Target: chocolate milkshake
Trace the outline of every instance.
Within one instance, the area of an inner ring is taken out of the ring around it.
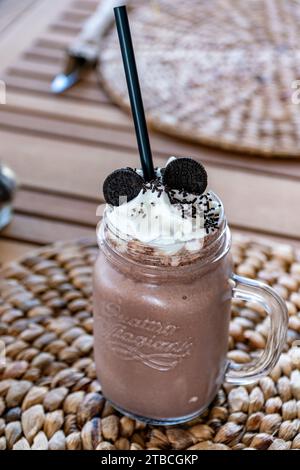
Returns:
[[[123,168],[115,171],[105,179],[103,190],[107,205],[103,220],[98,230],[100,253],[94,270],[94,346],[97,371],[104,395],[118,409],[128,415],[156,424],[172,424],[187,421],[201,413],[211,402],[224,379],[233,384],[248,384],[267,374],[275,364],[283,347],[287,326],[287,308],[276,292],[256,281],[245,279],[233,274],[230,253],[230,235],[221,201],[212,191],[207,190],[207,174],[202,164],[190,158],[170,158],[164,169],[154,169],[126,8],[122,6],[114,10],[137,139],[142,170]],[[254,364],[245,365],[229,364],[226,359],[231,296],[248,301],[258,302],[271,317],[270,337],[263,353]]]
[[[105,216],[98,233],[101,250],[95,268],[94,283],[95,353],[98,376],[105,396],[118,408],[132,415],[148,419],[154,422],[175,422],[189,419],[204,410],[212,400],[223,380],[226,368],[226,358],[232,289],[229,280],[232,270],[231,259],[229,253],[230,237],[226,224],[222,203],[211,190],[198,194],[189,193],[184,189],[173,189],[166,186],[163,179],[164,169],[156,171],[157,179],[150,184],[144,185],[139,194],[127,203],[116,206],[108,205]],[[168,164],[176,167],[175,159],[171,158]]]

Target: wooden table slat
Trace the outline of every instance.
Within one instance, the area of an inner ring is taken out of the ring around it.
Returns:
[[[58,49],[54,48],[48,46],[48,47],[36,44],[34,44],[29,48],[22,53],[22,59],[28,59],[46,63],[56,63],[63,60],[66,56],[66,51],[62,49]]]
[[[85,21],[90,17],[90,12],[83,11],[82,9],[78,9],[73,6],[74,7],[70,7],[70,9],[66,9],[58,18],[62,21],[70,21],[74,23],[78,23],[81,24]]]
[[[31,45],[31,47],[35,45],[39,47],[50,48],[54,50],[57,50],[61,52],[66,50],[66,45],[64,41],[62,43],[56,35],[48,35],[47,37],[41,36],[37,38],[36,39]]]
[[[23,242],[28,242],[40,245],[52,243],[59,240],[65,241],[80,238],[96,238],[95,232],[95,228],[82,227],[82,226],[60,222],[53,223],[53,221],[16,213],[10,225],[1,232],[1,238],[5,238]]]
[[[41,115],[37,116],[19,112],[15,113],[0,109],[0,126],[5,129],[10,129],[15,132],[19,130],[23,132],[35,133],[37,135],[41,135],[55,139],[60,139],[74,141],[87,144],[91,143],[106,146],[110,148],[133,150],[136,146],[135,136],[122,129],[105,128],[91,124],[84,126],[76,122],[66,121],[60,118],[53,119]]]
[[[95,228],[97,221],[96,210],[101,201],[100,200],[100,196],[98,201],[86,201],[78,198],[74,198],[37,191],[33,191],[29,189],[21,189],[17,194],[16,200],[14,202],[15,211],[20,214],[32,215],[53,220],[54,222],[58,221],[74,223],[78,225],[88,226]]]
[[[15,90],[21,90],[25,92],[35,93],[47,95],[48,97],[51,96],[50,91],[50,79],[44,80],[40,80],[36,78],[28,77],[10,76],[6,75],[1,78],[6,82],[8,91],[8,93],[10,89]],[[88,87],[82,83],[67,91],[64,95],[66,97],[78,101],[82,101],[94,103],[109,103],[108,97],[99,89],[99,90],[93,87]]]
[[[66,49],[70,47],[74,38],[74,34],[69,34],[66,32],[56,31],[54,32],[49,28],[40,36],[39,40],[39,44],[44,44],[48,45],[54,43],[59,44],[61,49]]]
[[[7,69],[7,75],[12,76],[16,75],[21,77],[25,76],[35,78],[39,78],[43,80],[51,81],[55,76],[63,70],[64,66],[64,60],[59,60],[55,63],[49,63],[42,61],[38,60],[32,60],[27,58],[26,60],[20,59],[17,64],[13,65]],[[91,73],[85,76],[85,84],[93,84],[93,87],[96,88],[99,93],[103,94],[103,92],[99,86],[99,81],[97,76],[95,73]]]
[[[108,103],[94,104],[82,102],[75,102],[65,97],[64,95],[59,97],[49,96],[44,97],[31,95],[27,93],[9,91],[6,109],[15,112],[24,112],[38,116],[42,115],[54,118],[58,116],[63,119],[73,122],[88,124],[101,125],[105,127],[109,126],[117,129],[121,128],[129,130],[133,133],[133,124],[131,118],[125,113],[115,106]]]
[[[28,186],[61,192],[94,198],[98,198],[100,194],[100,189],[105,177],[112,171],[120,166],[122,160],[129,166],[135,167],[138,162],[138,151],[128,152],[124,150],[122,152],[106,148],[102,148],[98,145],[82,145],[75,142],[67,142],[35,136],[32,146],[32,136],[17,133],[11,134],[0,129],[0,140],[5,151],[5,160],[16,172],[21,182]],[[164,164],[165,159],[155,158],[155,164]]]
[[[73,37],[79,34],[81,30],[81,24],[70,22],[72,21],[63,21],[57,20],[49,26],[49,30],[55,32],[61,33]]]
[[[86,12],[91,13],[96,9],[99,3],[98,0],[74,0],[76,1],[72,2],[72,7],[82,10]]]
[[[39,246],[39,245],[27,243],[17,241],[10,241],[3,239],[2,240],[0,236],[0,265],[14,261],[24,256],[28,252],[33,250]]]

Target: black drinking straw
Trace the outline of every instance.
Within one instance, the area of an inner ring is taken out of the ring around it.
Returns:
[[[141,162],[143,172],[145,181],[152,181],[155,177],[152,155],[147,127],[144,109],[140,87],[134,52],[126,6],[115,7],[114,10],[116,23],[122,55],[129,95],[134,123]]]

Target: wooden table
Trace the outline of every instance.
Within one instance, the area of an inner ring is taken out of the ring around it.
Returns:
[[[65,49],[80,29],[82,23],[96,7],[97,2],[92,0],[1,0],[0,5],[0,79],[5,81],[7,86],[7,105],[0,105],[0,159],[12,167],[18,175],[21,186],[15,202],[15,216],[12,223],[0,235],[0,262],[10,261],[36,246],[62,240],[95,235],[96,207],[102,202],[101,187],[106,174],[121,166],[135,166],[138,160],[137,149],[131,118],[110,102],[98,85],[96,76],[92,74],[81,84],[60,97],[53,96],[49,91],[49,85],[53,76],[61,70]],[[300,160],[269,160],[241,155],[235,155],[190,144],[154,133],[151,137],[156,164],[162,164],[169,155],[190,155],[201,159],[208,169],[211,185],[221,196],[225,204],[229,220],[235,232],[241,232],[265,239],[270,238],[300,246]]]

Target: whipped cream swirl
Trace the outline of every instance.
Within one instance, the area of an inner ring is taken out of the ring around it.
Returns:
[[[199,250],[205,238],[210,234],[217,231],[223,214],[223,206],[218,197],[211,191],[207,191],[200,195],[191,194],[181,191],[165,188],[162,182],[162,176],[163,168],[156,171],[157,178],[155,182],[146,184],[137,197],[116,207],[107,205],[106,210],[107,221],[115,234],[123,239],[135,240],[154,247],[159,247],[165,251],[175,252],[184,247],[190,251]],[[171,157],[167,163],[171,162],[176,157]],[[140,170],[136,170],[140,175]]]

